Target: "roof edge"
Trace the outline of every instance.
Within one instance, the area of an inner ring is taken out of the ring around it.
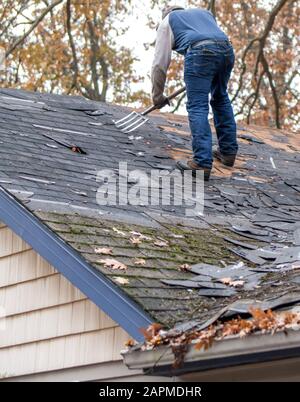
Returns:
[[[118,287],[101,273],[93,267],[75,250],[63,240],[33,214],[32,212],[10,193],[0,186],[0,218],[6,225],[31,246],[38,253],[101,309],[122,327],[131,336],[138,341],[144,341],[140,329],[153,323],[153,319],[135,302],[126,295],[123,290]]]
[[[162,346],[156,349],[149,351],[144,351],[138,350],[121,353],[125,364],[130,369],[143,369],[145,374],[152,375],[173,376],[177,376],[190,373],[243,365],[254,363],[260,363],[291,358],[300,357],[300,336],[299,331],[293,330],[279,332],[274,334],[255,334],[242,338],[237,336],[215,342],[212,347],[206,350],[196,350],[193,344],[188,346],[183,366],[179,368],[174,368],[174,355],[170,346]]]

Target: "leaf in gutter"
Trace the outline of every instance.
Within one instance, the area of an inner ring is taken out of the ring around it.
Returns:
[[[277,323],[276,316],[272,310],[264,311],[258,308],[253,308],[252,306],[249,310],[249,311],[253,318],[253,322],[256,327],[263,331],[272,330],[276,329]]]
[[[147,329],[143,328],[140,329],[140,331],[143,335],[147,341],[150,341],[157,336],[159,332],[162,328],[162,325],[158,323],[154,323],[150,325],[149,325]]]
[[[124,264],[114,259],[108,259],[104,260],[100,260],[100,263],[105,264],[103,265],[107,268],[110,268],[114,270],[127,270],[127,266]]]
[[[129,341],[126,341],[124,345],[129,348],[132,347],[133,347],[138,344],[137,343],[135,340],[131,339],[127,340]]]
[[[144,266],[146,263],[147,262],[143,259],[139,259],[135,260],[134,264],[140,266]]]
[[[112,255],[113,253],[111,248],[107,248],[105,247],[103,248],[95,248],[95,253],[98,254],[108,255]]]
[[[125,278],[121,277],[113,277],[114,280],[118,283],[122,285],[127,285],[129,284],[129,280]]]

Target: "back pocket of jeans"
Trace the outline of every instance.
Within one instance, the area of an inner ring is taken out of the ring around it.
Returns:
[[[216,54],[213,50],[205,48],[203,48],[193,55],[193,62],[194,66],[203,67],[211,65],[214,62]]]

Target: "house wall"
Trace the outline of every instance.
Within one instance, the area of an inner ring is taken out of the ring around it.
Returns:
[[[0,321],[0,378],[7,378],[87,366],[103,363],[121,361],[120,351],[130,336],[42,258],[27,244],[4,225],[0,223],[0,314],[5,312],[6,318]],[[123,375],[129,376],[135,374],[123,369]]]

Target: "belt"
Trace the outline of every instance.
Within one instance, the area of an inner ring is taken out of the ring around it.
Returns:
[[[189,46],[186,53],[191,50],[196,48],[202,45],[215,44],[230,44],[232,43],[228,40],[213,40],[209,39],[207,40],[203,40],[195,42]]]

